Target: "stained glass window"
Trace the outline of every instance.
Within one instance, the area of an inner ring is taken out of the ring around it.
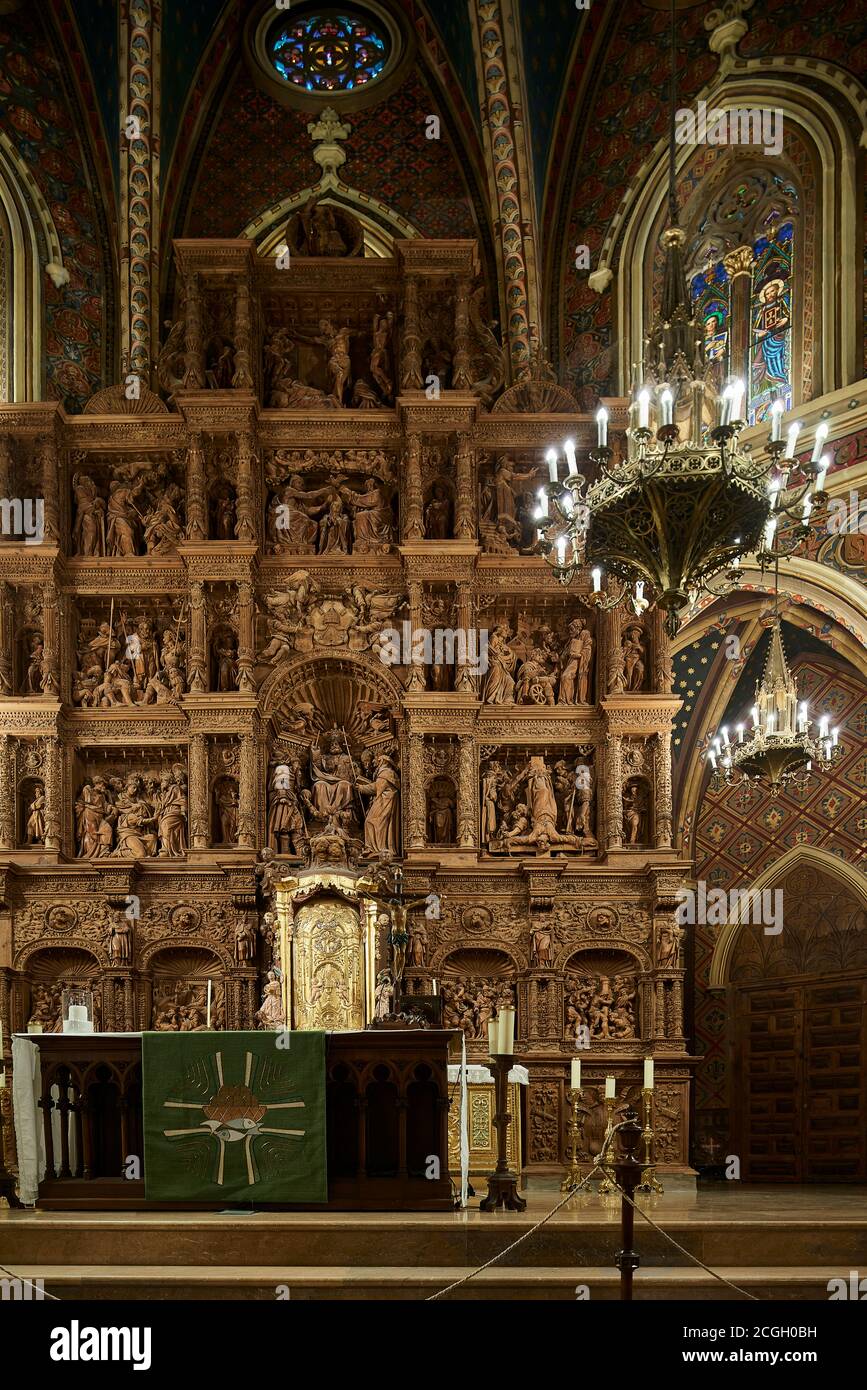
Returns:
[[[348,92],[369,84],[382,74],[389,56],[390,42],[386,31],[377,29],[367,17],[356,11],[341,8],[309,12],[295,19],[281,21],[270,33],[267,46],[271,62],[282,79],[291,84],[312,93]]]
[[[708,361],[721,362],[723,375],[728,371],[728,345],[730,302],[730,290],[729,277],[721,260],[705,271],[694,276],[690,285],[693,302],[697,305],[699,317],[704,325],[705,354]]]
[[[792,310],[791,292],[793,225],[787,221],[773,232],[756,240],[753,245],[754,258],[752,274],[751,309],[751,360],[749,402],[749,423],[759,423],[767,417],[773,400],[780,397],[788,411],[792,404],[791,335]]]

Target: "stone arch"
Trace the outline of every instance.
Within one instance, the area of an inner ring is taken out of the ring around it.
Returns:
[[[812,846],[803,845],[794,847],[766,869],[750,886],[753,892],[777,888],[799,870],[812,868],[821,876],[832,880],[843,888],[864,915],[865,952],[867,952],[867,877],[853,865],[826,851]],[[709,987],[719,989],[734,983],[731,972],[738,948],[748,927],[750,912],[750,900],[742,900],[729,920],[720,928],[710,964]]]
[[[260,688],[263,715],[270,718],[277,731],[284,722],[291,726],[300,706],[312,709],[310,733],[329,727],[357,725],[359,734],[366,732],[366,720],[361,705],[368,703],[391,707],[399,704],[404,688],[383,663],[366,653],[334,651],[324,654],[301,654],[280,662]]]

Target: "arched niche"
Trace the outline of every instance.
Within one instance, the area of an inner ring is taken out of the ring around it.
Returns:
[[[505,951],[489,948],[464,948],[448,953],[441,965],[441,987],[443,999],[443,1026],[453,1028],[461,1028],[468,1041],[487,1041],[489,1020],[501,1005],[516,1005],[515,991],[516,969],[514,961]]]
[[[28,776],[21,779],[18,789],[18,806],[17,810],[18,842],[25,848],[44,847],[46,798],[44,782],[41,777]]]
[[[205,948],[187,947],[167,947],[154,951],[147,959],[145,973],[149,996],[149,1027],[157,1031],[177,1032],[204,1031],[207,1026],[207,996],[209,979],[212,985],[211,1028],[218,1029],[226,1026],[226,1007],[223,963],[215,953]]]
[[[442,846],[451,846],[457,844],[457,791],[454,779],[444,775],[436,775],[429,783],[426,789],[426,821],[428,842],[433,845]]]
[[[644,1008],[641,965],[634,955],[623,949],[592,948],[576,951],[566,963],[564,981],[564,1037],[577,1042],[582,1036],[589,1037],[591,1046],[604,1044],[611,1040],[630,1040],[641,1036],[646,1031],[643,1026]]]
[[[77,945],[66,947],[55,946],[35,949],[23,963],[18,986],[17,1012],[19,1021],[17,1026],[23,1030],[30,1023],[41,1023],[43,1032],[62,1032],[62,992],[64,987],[75,986],[93,990],[94,1028],[100,1032],[102,1015],[101,967],[98,957]]]

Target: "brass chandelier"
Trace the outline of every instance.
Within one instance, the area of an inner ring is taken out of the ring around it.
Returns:
[[[827,770],[839,752],[839,730],[829,728],[829,719],[822,716],[816,732],[811,732],[812,721],[806,702],[799,702],[796,687],[785,656],[779,614],[775,606],[770,642],[762,678],[756,688],[755,704],[752,709],[752,728],[747,732],[744,724],[736,724],[733,741],[726,726],[722,726],[708,748],[706,756],[712,768],[711,787],[715,790],[745,782],[762,781],[774,797],[783,790],[805,786],[813,772]]]
[[[807,523],[813,506],[825,500],[824,482],[829,460],[821,451],[829,426],[820,424],[810,465],[803,467],[793,460],[800,424],[791,423],[783,440],[783,402],[777,399],[771,407],[767,461],[758,461],[739,440],[745,425],[745,390],[742,381],[733,378],[718,395],[705,357],[704,330],[688,292],[683,260],[685,234],[678,224],[675,178],[674,114],[676,107],[674,14],[672,10],[671,128],[669,154],[669,225],[662,237],[665,261],[660,311],[645,341],[644,363],[629,411],[625,456],[616,457],[608,442],[608,412],[602,404],[596,414],[597,443],[589,453],[590,469],[579,471],[573,440],[565,441],[566,475],[561,479],[557,450],[548,452],[550,480],[539,492],[538,548],[564,586],[589,567],[594,582],[590,601],[606,608],[628,600],[638,612],[654,600],[665,612],[668,635],[677,634],[681,612],[703,593],[720,596],[738,585],[741,560],[755,553],[762,568],[781,555],[791,554],[809,533]],[[779,535],[782,520],[793,523],[783,544]],[[603,593],[602,574],[612,579]]]

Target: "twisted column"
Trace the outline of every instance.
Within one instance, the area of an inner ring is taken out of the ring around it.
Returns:
[[[207,539],[208,529],[206,492],[205,485],[205,463],[201,432],[195,431],[189,435],[186,463],[187,488],[186,505],[187,517],[186,536],[189,541],[203,541]]]
[[[253,674],[254,658],[253,619],[254,608],[253,601],[253,584],[248,580],[241,580],[237,582],[238,604],[238,633],[239,637],[238,660],[238,689],[244,693],[255,693],[256,686]]]
[[[4,733],[0,738],[0,849],[9,850],[15,848],[15,793],[14,746],[11,738]]]
[[[258,801],[257,794],[257,743],[253,734],[246,733],[241,736],[239,767],[238,846],[242,848],[254,848],[256,838]]]
[[[606,768],[607,784],[606,825],[607,845],[609,849],[622,848],[623,838],[622,736],[609,733],[606,737]]]
[[[460,735],[458,802],[458,843],[461,848],[473,848],[476,843],[477,827],[479,822],[475,746],[473,735]]]
[[[188,679],[191,692],[203,694],[208,688],[206,638],[206,621],[203,582],[194,579],[190,584],[190,623]]]
[[[254,498],[253,467],[256,458],[250,434],[240,431],[237,436],[237,518],[235,526],[235,535],[239,540],[251,543],[256,542],[257,532]]]
[[[201,733],[192,733],[189,742],[189,797],[191,850],[207,849],[209,844],[208,786],[207,781],[207,752],[205,735]]]
[[[412,433],[407,438],[407,449],[405,457],[404,486],[404,540],[419,540],[424,538],[423,499],[421,471],[421,440],[418,434]]]

